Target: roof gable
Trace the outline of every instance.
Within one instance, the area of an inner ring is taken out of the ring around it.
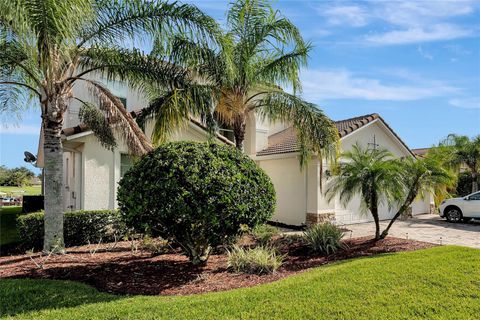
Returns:
[[[298,152],[300,149],[295,131],[293,126],[283,130],[268,137],[268,147],[258,152],[256,156],[261,156]],[[334,123],[338,131],[340,139],[341,139],[353,133],[359,129],[377,120],[382,122],[401,144],[407,149],[410,154],[414,155],[409,148],[393,130],[376,112],[372,114],[369,114],[352,118],[336,121]]]

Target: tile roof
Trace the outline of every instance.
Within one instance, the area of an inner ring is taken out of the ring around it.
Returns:
[[[265,149],[257,152],[257,156],[261,156],[296,152],[300,149],[298,144],[295,131],[293,127],[288,128],[283,130],[268,137],[268,147]],[[388,128],[411,153],[410,149],[408,147],[383,119],[378,114],[375,113],[356,117],[333,122],[335,125],[339,133],[339,137],[342,138],[379,118]]]
[[[411,149],[412,153],[416,155],[417,156],[422,157],[426,155],[426,153],[431,149],[429,148],[419,148],[415,149]]]

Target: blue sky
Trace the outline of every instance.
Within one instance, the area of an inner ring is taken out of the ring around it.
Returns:
[[[375,112],[380,114],[411,148],[429,147],[450,133],[464,134],[471,136],[480,134],[480,1],[430,1],[277,1],[272,4],[294,22],[301,30],[305,38],[313,43],[314,48],[310,56],[309,67],[302,71],[303,97],[319,105],[332,119],[336,120]],[[10,121],[7,126],[0,127],[1,163],[10,167],[23,165],[23,151],[28,150],[36,152],[40,119],[38,112],[33,109],[25,113],[15,128]],[[224,21],[228,1],[198,1],[186,1],[193,3],[218,20]]]

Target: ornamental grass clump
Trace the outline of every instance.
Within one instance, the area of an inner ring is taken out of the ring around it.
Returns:
[[[260,246],[264,246],[269,245],[273,237],[279,234],[279,230],[275,227],[267,224],[263,224],[255,227],[250,233],[251,235]]]
[[[341,242],[341,240],[344,236],[343,231],[338,227],[329,222],[320,224],[314,225],[308,228],[304,233],[304,240],[310,247],[314,252],[324,254],[329,254],[334,253],[344,246]]]
[[[267,274],[276,272],[278,268],[280,268],[283,260],[283,256],[279,255],[273,248],[260,246],[252,248],[246,248],[237,246],[233,246],[231,250],[228,251],[228,268],[235,272],[261,275],[262,274]]]

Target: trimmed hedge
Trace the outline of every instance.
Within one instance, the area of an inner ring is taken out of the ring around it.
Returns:
[[[118,211],[110,210],[98,210],[94,211],[81,211],[67,212],[64,216],[64,238],[66,247],[75,246],[91,243],[97,243],[101,240],[103,242],[110,242],[120,238],[126,233],[126,227],[122,221]],[[26,249],[41,249],[43,245],[44,233],[44,212],[38,212],[25,215],[22,215],[17,218],[17,228],[19,232],[23,247]]]
[[[265,223],[272,216],[275,206],[275,190],[269,177],[252,159],[232,147],[211,143],[185,142],[166,143],[145,156],[130,169],[119,183],[117,198],[122,215],[128,227],[140,232],[175,240],[194,264],[205,262],[214,246],[225,244],[240,232],[243,225],[253,229],[256,225]]]

